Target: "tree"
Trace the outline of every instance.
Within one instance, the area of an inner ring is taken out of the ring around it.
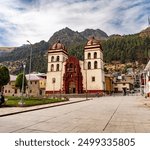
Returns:
[[[8,68],[4,66],[0,65],[0,93],[2,89],[4,85],[5,85],[10,81],[10,77]]]
[[[17,77],[15,83],[15,87],[19,88],[21,93],[22,88],[23,78],[24,75],[24,90],[23,88],[24,92],[26,91],[27,81],[27,80],[24,74],[22,73],[20,73]]]

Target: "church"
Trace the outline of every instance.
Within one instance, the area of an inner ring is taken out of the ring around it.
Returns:
[[[104,71],[103,54],[102,46],[101,46],[100,42],[93,37],[91,37],[87,42],[85,46],[84,47],[84,60],[79,60],[75,57],[73,56],[69,56],[67,50],[63,44],[59,41],[53,45],[53,46],[48,49],[48,68],[47,73],[46,90],[46,94],[71,94],[92,93],[101,93],[104,91],[105,87]]]

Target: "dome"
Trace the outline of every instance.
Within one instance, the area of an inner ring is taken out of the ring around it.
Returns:
[[[61,49],[65,50],[65,46],[63,44],[62,45],[58,39],[58,42],[53,45],[51,49],[54,49],[52,50],[57,49]]]
[[[87,43],[87,45],[97,45],[101,43],[93,37],[91,37]]]

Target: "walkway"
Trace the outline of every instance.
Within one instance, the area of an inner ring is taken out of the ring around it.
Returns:
[[[95,133],[110,132],[150,132],[150,110],[149,103],[150,99],[143,99],[142,97],[134,96],[113,96],[111,97],[105,97],[95,98],[92,100],[72,104],[49,108],[18,114],[2,117],[0,117],[0,132],[59,132],[64,132],[68,133],[70,132],[74,133],[79,132]],[[1,107],[0,110],[1,112]]]

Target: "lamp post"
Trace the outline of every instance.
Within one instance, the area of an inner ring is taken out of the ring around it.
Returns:
[[[25,75],[25,69],[26,65],[24,63],[23,65],[23,73],[22,82],[21,95],[21,99],[19,103],[20,106],[23,106],[24,104],[23,99],[24,87],[24,83],[25,77],[24,79]]]
[[[55,98],[55,78],[52,78],[53,88],[53,98]]]
[[[30,96],[30,88],[31,86],[30,81],[31,67],[32,53],[33,49],[32,51],[32,45],[30,41],[28,40],[26,41],[30,44],[31,50],[30,51],[30,55],[29,68],[29,78],[28,83],[29,81],[28,88],[28,96]]]

